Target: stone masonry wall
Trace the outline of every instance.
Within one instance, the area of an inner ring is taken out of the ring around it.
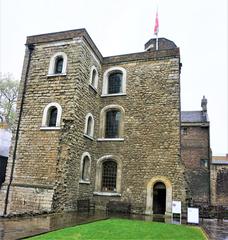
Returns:
[[[228,169],[227,165],[212,164],[211,167],[211,197],[212,205],[222,205],[227,206],[228,204],[228,183],[227,185],[228,179]]]
[[[97,207],[104,207],[106,202],[112,199],[131,202],[134,210],[140,209],[142,211],[146,210],[147,185],[153,177],[165,177],[171,182],[172,190],[172,199],[185,202],[185,197],[186,186],[184,176],[184,170],[180,156],[180,96],[179,53],[178,49],[163,51],[157,54],[148,52],[106,58],[101,63],[101,57],[97,58],[90,46],[83,38],[78,38],[73,41],[69,39],[61,44],[41,42],[36,44],[32,56],[21,122],[16,163],[10,197],[10,206],[9,211],[16,212],[53,210],[58,211],[75,209],[76,200],[80,198],[93,198],[97,203]],[[121,196],[116,197],[98,196],[93,195],[97,170],[97,160],[106,155],[115,155],[121,162]],[[124,128],[124,141],[115,142],[97,141],[100,136],[100,111],[109,104],[116,104],[121,106],[125,109]],[[102,87],[104,71],[113,66],[124,67],[127,72],[127,87],[125,96],[105,97],[100,97]],[[58,102],[62,107],[61,130],[50,131],[40,130],[44,107],[51,102]],[[50,59],[56,52],[65,52],[68,58],[67,65],[67,74],[62,76],[47,76]],[[89,152],[91,156],[91,163],[90,184],[80,183],[80,167],[81,157],[84,152]],[[85,117],[87,113],[92,113],[95,121],[94,132],[94,140],[84,137]],[[89,86],[89,78],[92,65],[97,67],[99,75],[99,80],[97,92]],[[0,194],[5,194],[5,188]],[[10,169],[8,168],[8,177]]]

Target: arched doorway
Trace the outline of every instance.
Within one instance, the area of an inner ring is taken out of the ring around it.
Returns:
[[[153,189],[153,213],[156,214],[165,214],[166,208],[166,188],[165,184],[161,182],[158,182],[154,184]]]

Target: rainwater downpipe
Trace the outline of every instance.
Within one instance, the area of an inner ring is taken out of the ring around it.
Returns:
[[[24,83],[23,90],[22,94],[20,107],[18,119],[17,125],[15,138],[15,142],[13,152],[12,167],[11,167],[9,183],[7,187],[6,195],[5,200],[4,212],[3,215],[5,216],[7,215],[7,211],[9,196],[10,188],[12,184],[13,177],[15,165],[16,155],[18,142],[20,126],[22,115],[24,100],[27,84],[28,75],[30,64],[32,52],[34,49],[34,45],[32,44],[28,44],[27,47],[29,51],[28,61],[26,70]]]

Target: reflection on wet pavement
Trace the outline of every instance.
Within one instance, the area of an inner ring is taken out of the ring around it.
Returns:
[[[161,215],[156,215],[152,216],[131,214],[132,215],[125,215],[113,214],[108,216],[103,212],[97,212],[93,216],[86,213],[68,212],[69,213],[53,214],[45,215],[25,218],[25,217],[6,219],[8,218],[0,218],[0,240],[9,240],[20,239],[29,236],[31,236],[51,231],[80,224],[87,223],[99,220],[106,219],[109,217],[118,217],[122,218],[161,222],[176,224],[187,224],[185,219],[180,222],[180,219],[177,218],[173,219],[170,217],[165,217]],[[210,239],[217,240],[228,240],[228,221],[219,222],[215,219],[205,219],[199,224],[203,227]]]

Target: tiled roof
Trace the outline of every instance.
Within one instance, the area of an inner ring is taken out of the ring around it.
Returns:
[[[181,122],[190,122],[188,123],[195,122],[207,122],[207,117],[203,115],[203,112],[201,111],[182,111],[181,114]]]

